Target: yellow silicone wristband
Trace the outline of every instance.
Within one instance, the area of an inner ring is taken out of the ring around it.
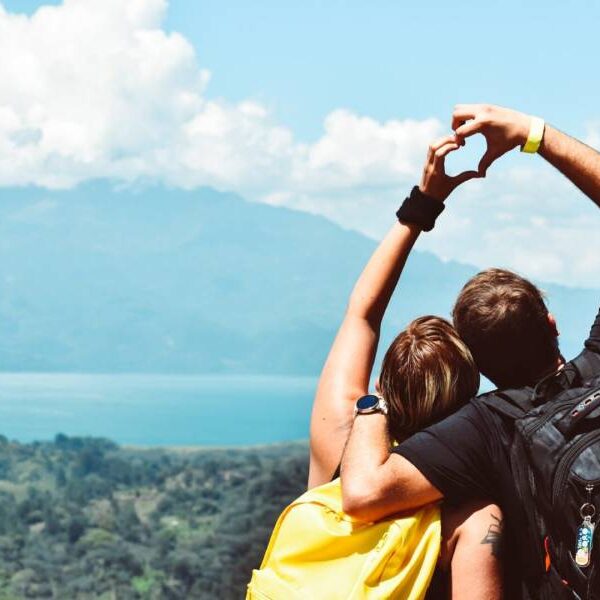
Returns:
[[[538,117],[531,117],[530,128],[528,137],[526,143],[521,147],[521,151],[527,153],[536,153],[539,149],[544,135],[545,123],[543,119]]]

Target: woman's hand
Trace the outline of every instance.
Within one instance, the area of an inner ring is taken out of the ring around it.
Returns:
[[[445,173],[445,157],[451,152],[458,150],[465,143],[458,140],[455,135],[450,135],[439,139],[430,145],[426,162],[419,187],[420,191],[429,196],[443,202],[455,188],[467,181],[481,176],[478,171],[467,171],[455,176],[450,176]]]

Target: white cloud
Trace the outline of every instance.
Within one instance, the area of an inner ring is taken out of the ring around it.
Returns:
[[[598,224],[598,208],[562,176],[543,163],[542,159],[534,158],[535,163],[525,167],[492,167],[486,179],[469,183],[447,201],[447,208],[434,231],[422,239],[422,246],[442,256],[485,267],[493,265],[508,267],[537,279],[596,288],[600,287],[600,238],[597,234]],[[524,162],[533,158],[522,156]]]
[[[437,119],[417,121],[405,118],[383,122],[339,108],[325,117],[323,134],[311,144],[299,143],[289,128],[281,125],[263,105],[249,100],[234,104],[207,96],[210,73],[201,67],[192,45],[181,35],[162,29],[167,0],[64,0],[63,5],[43,7],[31,16],[11,14],[0,8],[0,186],[35,184],[50,187],[69,187],[89,178],[108,177],[121,181],[154,180],[189,188],[204,185],[237,192],[251,199],[322,214],[344,225],[378,238],[394,220],[394,211],[410,187],[417,182],[427,143],[444,131]],[[549,169],[494,167],[486,181],[470,182],[451,199],[437,229],[420,240],[420,246],[443,256],[481,265],[504,264],[541,278],[600,287],[600,244],[594,235],[594,210]],[[600,125],[590,121],[587,142],[600,147]]]
[[[441,129],[440,123],[434,119],[422,121],[406,120],[402,121],[392,120],[382,124],[369,117],[361,117],[344,110],[336,110],[325,119],[325,134],[309,150],[302,178],[296,183],[301,185],[305,177],[310,179],[316,176],[319,184],[324,180],[329,182],[329,187],[346,188],[375,184],[392,186],[403,180],[413,178],[421,166],[423,151],[434,136],[438,135]]]
[[[45,6],[30,16],[10,14],[0,6],[0,152],[0,185],[36,183],[45,186],[70,186],[91,177],[113,177],[126,180],[148,178],[188,187],[204,185],[233,189],[257,199],[277,193],[327,188],[346,189],[375,182],[390,184],[415,175],[417,153],[438,126],[437,121],[392,121],[385,124],[338,109],[326,118],[324,136],[310,147],[296,142],[290,130],[275,123],[266,108],[248,100],[235,105],[205,98],[210,73],[200,68],[192,45],[178,33],[166,33],[161,27],[167,5],[166,0],[65,0],[61,6]]]
[[[104,176],[130,177],[147,174],[165,151],[173,148],[181,134],[181,124],[192,118],[202,107],[201,95],[209,75],[198,67],[193,47],[179,34],[167,34],[159,28],[167,5],[164,0],[66,0],[62,6],[41,8],[31,17],[10,14],[0,7],[0,133],[0,182],[5,185],[31,183],[49,186],[67,186],[89,177]]]

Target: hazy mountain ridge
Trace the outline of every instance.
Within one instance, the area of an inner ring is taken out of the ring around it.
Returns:
[[[78,371],[317,373],[339,322],[354,281],[376,244],[372,240],[318,217],[299,212],[246,202],[237,196],[204,189],[190,192],[156,187],[134,190],[115,190],[106,182],[94,182],[70,191],[49,191],[31,188],[1,190],[0,211],[0,366],[1,370]],[[412,255],[383,333],[384,344],[413,316],[429,313],[447,315],[458,290],[476,269],[453,262],[444,263],[432,255],[416,251]],[[569,355],[579,348],[597,308],[598,292],[545,285],[563,333],[565,352]]]

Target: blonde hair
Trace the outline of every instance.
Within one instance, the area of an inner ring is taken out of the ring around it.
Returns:
[[[455,411],[477,393],[480,379],[479,372],[469,350],[450,323],[444,319],[433,316],[424,316],[415,320],[394,340],[385,354],[379,379],[380,391],[389,404],[388,424],[391,437],[398,441]]]

